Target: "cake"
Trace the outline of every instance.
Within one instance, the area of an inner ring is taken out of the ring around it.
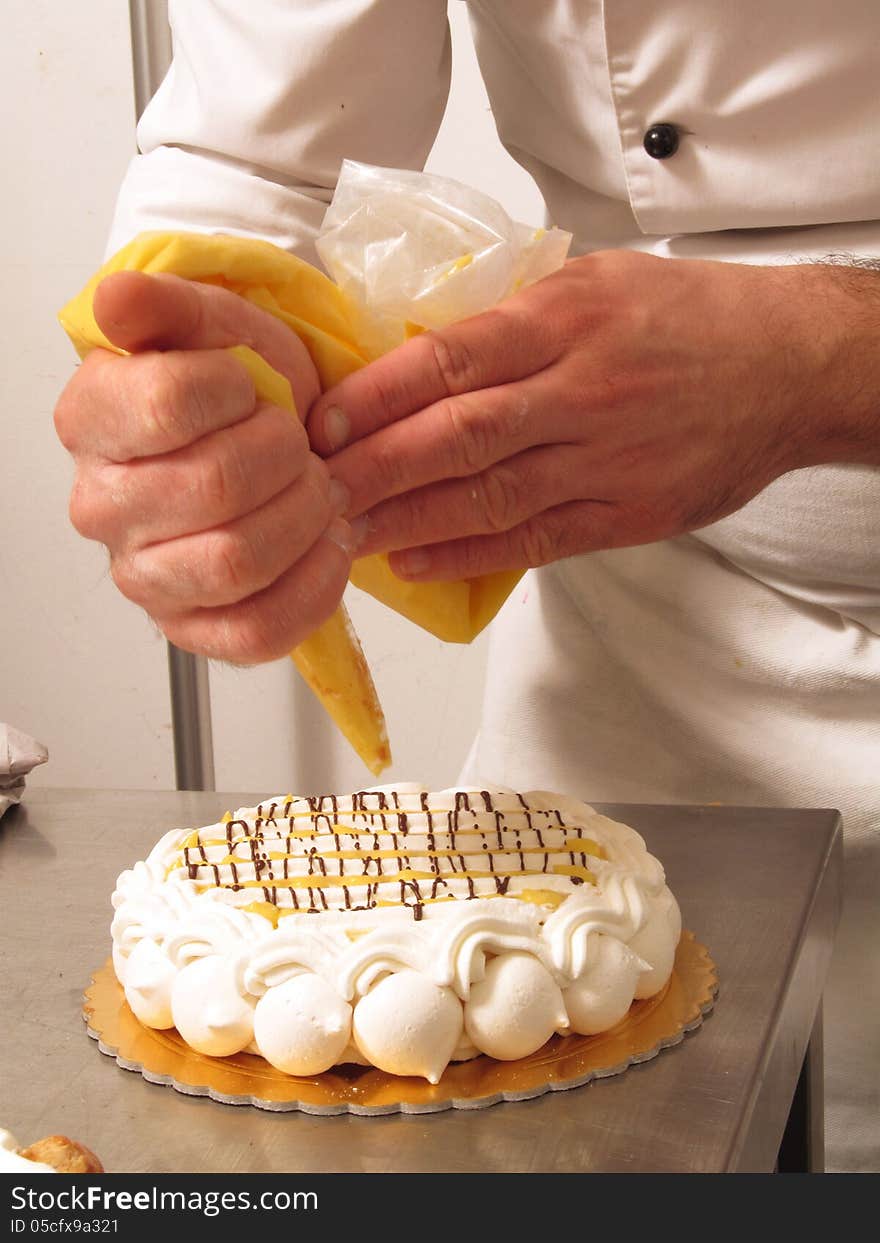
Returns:
[[[678,904],[667,886],[663,869],[636,831],[571,798],[542,791],[451,789],[436,793],[410,784],[377,787],[347,796],[276,797],[226,815],[215,825],[166,833],[143,862],[120,874],[113,897],[113,966],[136,1019],[149,1028],[175,1029],[192,1050],[215,1057],[254,1052],[286,1075],[312,1077],[344,1063],[372,1065],[395,1076],[420,1076],[436,1084],[449,1063],[483,1055],[507,1061],[537,1052],[554,1034],[597,1035],[621,1022],[634,1002],[662,991],[670,976],[681,927]]]
[[[49,1173],[79,1174],[104,1172],[102,1164],[90,1150],[79,1142],[60,1135],[49,1136],[23,1148],[10,1132],[0,1128],[0,1173],[15,1173],[26,1174]]]

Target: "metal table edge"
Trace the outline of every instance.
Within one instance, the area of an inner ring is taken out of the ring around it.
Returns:
[[[727,1172],[765,1172],[773,1168],[787,1120],[788,1110],[769,1125],[762,1116],[762,1112],[772,1112],[772,1102],[767,1100],[767,1085],[774,1081],[770,1071],[773,1060],[780,1060],[780,1034],[800,1001],[798,989],[803,977],[812,973],[824,984],[832,955],[834,934],[841,915],[843,896],[843,840],[842,817],[839,811],[834,811],[833,830],[817,870],[817,882],[805,912],[799,935],[791,954],[792,968],[787,974],[774,1021],[764,1046],[764,1054],[756,1070],[748,1104],[741,1126],[732,1141],[726,1168]],[[808,1033],[798,1040],[792,1064],[780,1072],[780,1081],[785,1085],[781,1094],[791,1103],[807,1050],[816,1015],[821,1005],[823,987],[807,1003],[811,1011],[809,1024],[800,1028]],[[806,953],[808,938],[824,925],[829,927],[830,936],[816,938],[817,953],[809,960]]]

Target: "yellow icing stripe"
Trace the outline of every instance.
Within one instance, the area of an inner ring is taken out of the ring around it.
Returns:
[[[493,892],[478,895],[481,900],[521,901],[535,905],[556,908],[568,897],[568,893],[548,890],[524,890],[516,892],[508,892],[504,894]],[[460,900],[449,894],[444,894],[434,898],[427,897],[420,900],[420,904],[424,906],[440,903]],[[401,903],[382,900],[377,900],[375,907],[380,908],[399,907]]]
[[[524,846],[520,848],[508,845],[488,847],[491,853],[564,853],[569,851],[584,852],[603,859],[608,858],[604,847],[591,838],[573,837],[545,846]],[[356,830],[352,832],[341,829],[337,832],[327,831],[306,832],[299,830],[278,834],[278,838],[284,840],[304,840],[340,836],[367,836],[372,837],[393,836],[399,838],[427,837],[429,833],[419,830],[404,834],[381,830]],[[451,847],[447,850],[433,850],[414,846],[407,850],[400,847],[384,852],[358,847],[348,851],[320,852],[322,858],[346,858],[383,857],[402,854],[460,854],[462,850]],[[194,842],[188,839],[179,849],[197,850],[200,845],[207,848],[245,845],[254,842],[264,846],[267,839],[262,836],[244,836],[204,839]],[[461,837],[496,837],[494,830],[455,830],[454,835],[456,841]],[[299,854],[271,853],[270,858],[302,858],[306,852]],[[436,837],[449,837],[453,835],[436,831],[429,835]],[[518,832],[512,829],[502,829],[502,836]],[[250,858],[249,854],[234,857],[238,862]]]
[[[322,875],[286,878],[265,876],[261,879],[247,879],[236,882],[239,889],[253,888],[266,889],[314,889],[358,886],[421,880],[428,881],[436,879],[434,873],[405,869],[392,874],[351,876],[326,876]],[[452,874],[466,880],[467,873]],[[215,888],[213,883],[202,888]],[[486,872],[487,877],[494,874]]]
[[[266,877],[236,882],[238,889],[254,888],[265,889],[314,889],[385,885],[411,881],[460,880],[488,880],[521,878],[531,874],[520,871],[510,872],[475,871],[451,872],[443,876],[430,872],[417,871],[412,869],[402,869],[394,873],[352,876],[344,876]],[[595,875],[586,868],[572,866],[562,869],[553,869],[561,874],[595,883]],[[216,887],[206,884],[202,889]]]
[[[375,859],[399,859],[414,856],[434,858],[457,858],[463,854],[479,853],[472,848],[429,848],[415,845],[407,849],[398,849],[320,851],[313,855],[303,851],[298,854],[276,851],[260,852],[259,858],[274,861],[310,859],[365,861]],[[571,839],[549,847],[492,847],[478,852],[488,858],[509,855],[516,856],[523,855],[588,854],[594,857],[605,858],[605,850],[589,839]],[[238,865],[253,863],[250,852],[238,856],[233,850],[222,858],[209,861],[208,866],[215,863],[219,866],[231,863]],[[206,866],[206,860],[184,858],[177,866]],[[222,841],[202,845],[220,846],[228,844]]]
[[[259,915],[266,919],[276,928],[279,918],[282,913],[276,905],[272,903],[255,901],[241,908],[245,911]]]
[[[534,890],[521,890],[514,894],[506,895],[512,898],[535,905],[558,907],[565,900],[566,894],[551,890],[538,889]]]
[[[565,893],[549,890],[525,890],[515,893],[502,894],[494,893],[484,895],[486,899],[493,899],[525,902],[535,905],[557,908],[567,898]],[[283,910],[270,902],[256,901],[239,908],[247,912],[260,915],[277,928],[280,918],[297,913],[295,909]],[[421,900],[421,905],[428,905],[457,900],[451,895],[446,894],[435,898],[426,897]],[[353,942],[368,934],[373,929],[346,929],[346,936]],[[399,903],[380,900],[376,904],[376,908],[388,908],[401,905]]]

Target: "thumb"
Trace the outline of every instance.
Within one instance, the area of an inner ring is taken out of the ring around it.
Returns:
[[[123,271],[108,275],[95,290],[94,311],[97,324],[112,344],[130,353],[158,350],[218,349],[239,345],[247,345],[290,381],[296,408],[303,420],[320,392],[320,381],[312,359],[300,338],[280,320],[233,292],[217,286],[186,280],[173,275]]]

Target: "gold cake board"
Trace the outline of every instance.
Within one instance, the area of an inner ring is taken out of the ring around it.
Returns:
[[[503,1101],[525,1100],[552,1091],[573,1088],[595,1079],[621,1073],[630,1065],[649,1060],[698,1027],[713,1005],[718,986],[716,970],[706,948],[684,931],[677,950],[673,972],[666,987],[654,998],[634,1002],[627,1016],[615,1028],[596,1036],[554,1036],[536,1053],[517,1061],[503,1062],[482,1055],[470,1061],[449,1065],[436,1086],[418,1078],[394,1076],[373,1067],[345,1066],[308,1079],[285,1075],[257,1056],[243,1053],[220,1059],[202,1055],[189,1048],[174,1029],[159,1031],[144,1027],[131,1012],[110,961],[96,972],[85,995],[84,1014],[90,1037],[124,1069],[140,1072],[149,1082],[169,1086],[186,1095],[206,1095],[222,1103],[253,1106],[274,1111],[300,1111],[317,1114],[352,1114],[424,1113],[449,1109],[477,1109]]]

